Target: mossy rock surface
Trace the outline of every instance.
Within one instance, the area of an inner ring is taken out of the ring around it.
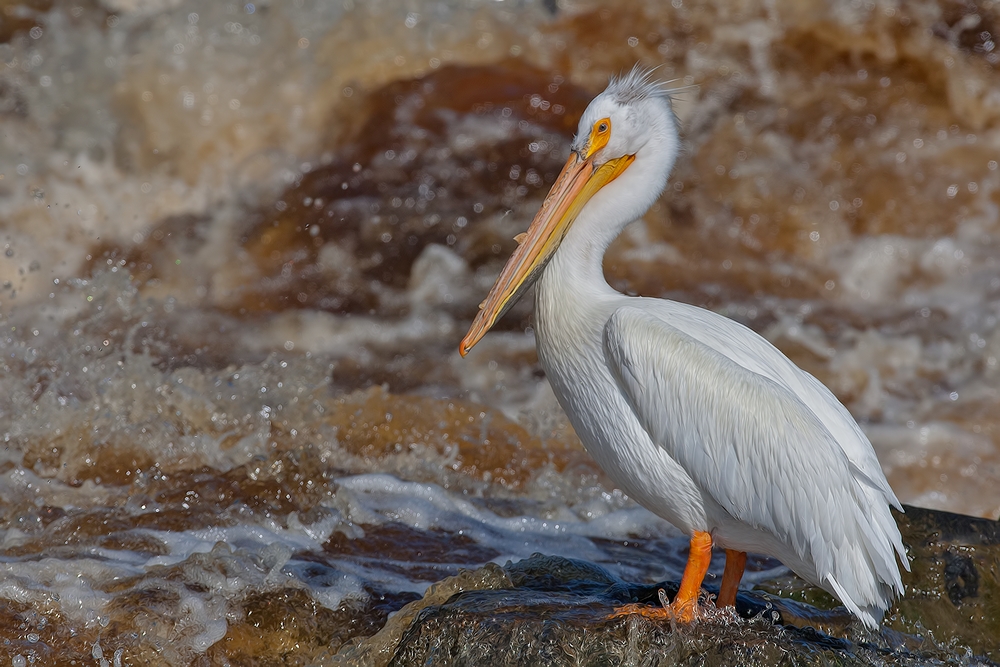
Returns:
[[[957,514],[906,506],[906,514],[895,514],[911,559],[911,572],[902,574],[907,593],[890,612],[886,625],[904,633],[931,638],[940,643],[955,642],[1000,663],[1000,522]]]
[[[780,597],[761,589],[738,594],[736,614],[709,609],[694,625],[680,627],[635,615],[613,617],[614,608],[630,602],[657,604],[662,591],[669,598],[677,592],[677,582],[642,585],[621,581],[598,565],[583,561],[537,554],[526,560],[452,577],[393,618],[380,636],[353,644],[324,662],[334,664],[405,665],[527,665],[921,665],[926,664],[995,665],[1000,653],[1000,522],[907,506],[897,517],[911,560],[911,572],[905,574],[906,597],[891,610],[880,633],[868,632],[829,596],[790,575],[760,587],[782,593]]]

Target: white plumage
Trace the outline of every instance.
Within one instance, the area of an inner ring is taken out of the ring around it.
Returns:
[[[750,551],[774,556],[805,579],[828,590],[869,627],[875,628],[894,598],[903,592],[896,556],[908,567],[898,529],[888,508],[900,505],[884,477],[871,445],[849,413],[827,388],[752,330],[712,312],[672,301],[624,296],[606,284],[601,263],[606,249],[627,224],[644,214],[663,190],[677,153],[678,137],[668,93],[639,69],[613,82],[584,111],[570,159],[521,243],[495,285],[460,348],[464,355],[533,281],[537,280],[536,337],[540,360],[556,394],[584,445],[618,486],[644,506],[693,536],[704,535],[733,554]],[[685,580],[696,597],[707,562],[695,566],[695,541]],[[732,575],[726,567],[732,596],[742,573],[741,561]]]

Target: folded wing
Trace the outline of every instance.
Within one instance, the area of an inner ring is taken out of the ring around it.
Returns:
[[[611,372],[649,436],[688,472],[700,489],[739,522],[770,534],[793,550],[801,561],[813,564],[820,584],[836,593],[846,605],[869,625],[874,625],[902,587],[893,551],[904,553],[900,537],[886,503],[895,501],[871,448],[849,414],[828,390],[756,334],[725,318],[695,308],[695,320],[685,307],[661,301],[640,301],[646,308],[628,306],[618,309],[609,320],[604,335],[605,356]],[[854,438],[845,446],[837,439]]]

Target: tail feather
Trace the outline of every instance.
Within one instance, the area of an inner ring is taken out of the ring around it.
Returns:
[[[884,615],[895,599],[903,594],[903,586],[897,562],[897,553],[905,568],[909,568],[899,530],[889,509],[888,500],[881,491],[861,482],[855,497],[855,505],[845,518],[847,524],[853,523],[853,530],[848,529],[843,543],[836,547],[838,553],[829,572],[818,572],[821,581],[868,629],[877,630]]]
[[[862,607],[857,605],[841,584],[836,579],[832,574],[826,576],[826,581],[833,590],[834,593],[851,613],[860,619],[865,626],[869,629],[874,630],[878,629],[885,611],[877,607],[868,606]]]

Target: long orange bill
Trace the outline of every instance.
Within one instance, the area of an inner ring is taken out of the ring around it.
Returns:
[[[539,276],[583,207],[598,190],[621,174],[634,160],[634,154],[610,160],[598,166],[594,165],[592,156],[584,157],[573,151],[525,234],[518,237],[519,245],[507,262],[483,303],[468,332],[460,343],[459,352],[464,357],[475,344],[485,335],[499,318],[510,309]]]

